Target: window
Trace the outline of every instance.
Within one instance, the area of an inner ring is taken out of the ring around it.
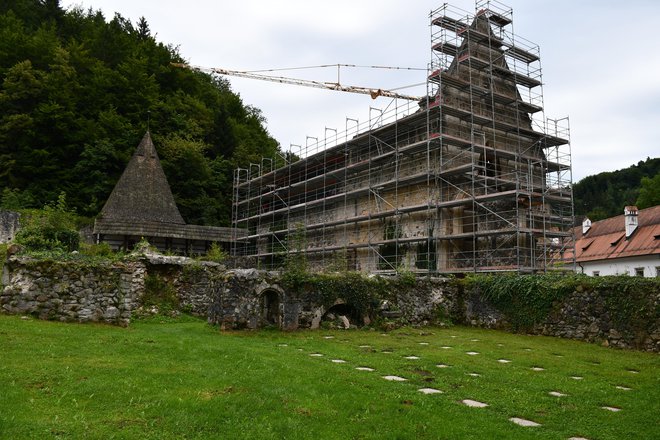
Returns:
[[[644,276],[644,268],[642,267],[638,267],[640,268],[635,268],[635,276],[642,277]]]
[[[592,274],[595,277],[600,276],[600,272],[598,271],[593,271]]]
[[[660,277],[660,266],[656,266],[655,269],[656,273],[656,277]]]

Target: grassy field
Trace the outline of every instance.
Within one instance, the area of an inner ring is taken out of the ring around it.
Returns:
[[[76,325],[0,316],[0,439],[88,438],[93,439],[336,439],[566,439],[577,436],[592,439],[660,439],[660,356],[654,354],[608,349],[580,342],[459,327],[398,330],[385,334],[376,331],[222,332],[190,317],[174,322],[136,322],[127,329],[98,325]],[[508,420],[514,416],[542,424],[536,427],[521,427]],[[468,407],[460,402],[466,398],[489,404],[483,408]],[[443,393],[424,395],[420,388],[435,388]],[[400,382],[384,380],[387,374],[408,379]],[[375,371],[360,371],[355,367],[370,367]],[[558,397],[548,394],[554,391],[566,394]],[[620,408],[617,413],[601,407]]]

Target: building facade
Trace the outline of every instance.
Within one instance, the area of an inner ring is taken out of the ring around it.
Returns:
[[[651,277],[660,276],[660,206],[639,210],[634,206],[626,206],[622,215],[591,223],[590,219],[585,219],[582,226],[575,229],[576,242],[575,249],[575,257],[578,272],[592,276],[623,275]]]
[[[493,6],[496,2],[478,2],[474,15],[445,5],[431,14],[432,60],[427,79],[427,96],[414,103],[394,99],[385,110],[371,113],[366,125],[347,118],[346,132],[313,144],[296,160],[276,168],[270,158],[234,173],[233,227],[248,230],[248,235],[234,241],[232,253],[255,257],[264,268],[280,267],[287,255],[303,253],[312,268],[340,267],[374,273],[394,273],[403,269],[422,274],[510,271],[529,273],[569,267],[563,254],[573,246],[571,172],[568,120],[549,120],[544,117],[539,47],[512,34],[512,10]]]

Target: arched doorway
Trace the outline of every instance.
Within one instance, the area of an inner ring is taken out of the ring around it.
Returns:
[[[280,327],[280,300],[279,293],[271,288],[262,292],[261,297],[261,315],[264,325],[276,326]]]
[[[360,327],[364,325],[364,321],[358,310],[353,305],[342,303],[334,305],[327,310],[320,321],[327,322],[331,327],[342,328],[349,328],[354,325]]]

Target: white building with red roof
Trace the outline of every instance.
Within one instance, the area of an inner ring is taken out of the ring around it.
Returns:
[[[591,223],[590,219],[585,219],[581,227],[575,227],[575,257],[577,271],[592,276],[619,275],[627,274],[634,276],[655,277],[660,275],[660,206],[639,210],[634,206],[626,206],[622,215]]]

